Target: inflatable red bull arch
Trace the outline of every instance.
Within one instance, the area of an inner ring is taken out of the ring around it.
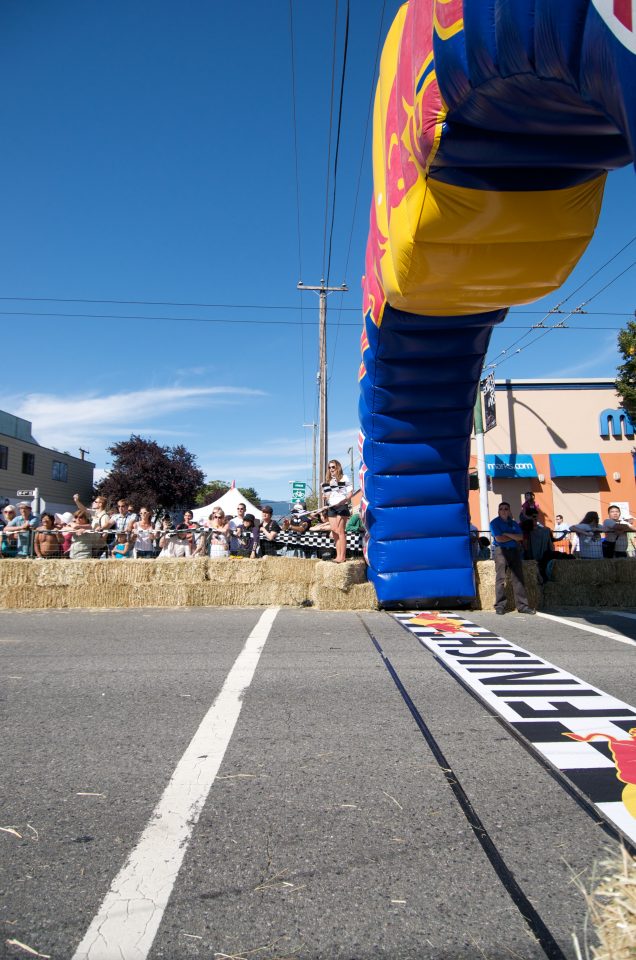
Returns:
[[[468,467],[474,403],[490,334],[511,305],[528,304],[562,285],[586,248],[597,223],[607,171],[634,162],[636,125],[636,0],[409,0],[398,12],[384,45],[374,108],[373,161],[374,190],[364,276],[360,417],[362,507],[368,532],[367,559],[379,601],[386,605],[442,598],[472,598],[475,592],[468,529]]]

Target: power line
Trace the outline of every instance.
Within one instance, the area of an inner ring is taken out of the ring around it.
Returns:
[[[323,240],[322,277],[325,277],[326,256],[327,244],[327,226],[329,218],[329,195],[331,164],[331,151],[335,78],[336,47],[337,37],[338,5],[338,0],[335,3],[333,34],[332,64],[331,79],[331,85],[329,119],[327,160],[324,221]]]
[[[563,313],[560,308],[578,292],[636,241],[636,234],[621,248],[611,257],[589,276],[576,288],[558,303],[555,307],[548,311],[539,323],[528,328],[528,332],[518,338],[501,351],[495,357],[493,362],[486,365],[493,369],[500,364],[496,363],[500,356],[508,358],[509,351],[528,336],[529,336],[534,328],[544,326],[544,322],[552,315],[556,313]],[[587,304],[599,294],[602,290],[579,306],[576,311],[572,311],[567,315],[572,317],[572,313],[580,311],[582,306]],[[518,355],[523,350],[517,350],[514,355]],[[531,342],[536,342],[540,337]],[[615,281],[611,281],[609,285]]]
[[[579,313],[581,308],[605,291],[605,290],[636,265],[636,261],[633,262],[588,299],[581,304],[578,308],[574,308],[568,316],[572,316]],[[515,351],[512,356],[517,356],[529,347],[533,345],[552,331],[561,328],[566,321],[560,321],[559,323],[548,327],[537,337],[524,346]],[[486,364],[492,371],[511,358],[510,354],[497,363]],[[531,329],[536,329],[543,324],[539,324]],[[576,327],[577,331],[582,328]],[[515,343],[521,341],[517,340]]]
[[[188,322],[195,323],[258,325],[267,326],[271,325],[298,326],[315,328],[315,321],[289,320],[276,320],[178,316],[156,315],[127,315],[100,313],[80,313],[76,314],[57,312],[19,311],[0,311],[0,316],[21,316],[63,319],[76,319],[80,320],[91,319],[158,321],[180,323]],[[557,329],[577,332],[581,330],[600,331],[609,331],[623,329],[618,326],[579,326],[572,328],[564,324],[559,324],[547,329]],[[355,322],[344,322],[340,326],[361,329],[361,323]],[[525,325],[517,326],[511,325],[506,328],[523,330],[527,329]],[[285,309],[302,309],[290,307]],[[633,316],[633,312],[625,316]],[[534,325],[531,329],[537,329]]]
[[[106,304],[125,306],[155,306],[178,307],[209,309],[232,309],[286,311],[298,311],[298,306],[287,304],[270,304],[254,303],[250,304],[144,300],[140,299],[129,300],[109,298],[104,299],[94,298],[70,298],[19,296],[0,296],[0,302],[31,303]],[[634,309],[622,311],[580,311],[587,316],[609,316],[634,317]],[[542,314],[544,310],[536,310],[511,308],[510,316]],[[361,315],[361,306],[338,308],[344,312],[354,312]],[[569,311],[564,311],[555,307],[549,314],[569,314]],[[507,323],[505,328],[518,329],[525,329],[525,327],[510,327]]]
[[[292,0],[289,0],[289,22],[290,36],[291,70],[292,112],[295,175],[296,189],[297,235],[299,270],[299,279],[302,279],[301,225],[300,183],[299,176],[298,149],[295,80],[295,65],[294,42],[293,17]]]
[[[374,93],[383,33],[383,28],[386,0],[383,0],[379,26],[375,57],[371,77],[369,100],[356,187],[351,226],[347,248],[343,281],[346,281],[358,206],[359,196],[367,144],[370,121],[374,99]],[[334,341],[330,369],[333,369],[336,353],[342,310],[358,309],[360,308],[343,308],[344,295],[341,295],[335,327]]]
[[[336,199],[338,164],[343,104],[349,36],[349,25],[350,11],[349,0],[347,0],[345,24],[345,30],[343,46],[343,54],[340,89],[335,155],[334,159],[333,190],[330,231],[329,240],[329,248],[327,264],[326,284],[329,286],[331,263],[333,235],[336,211]]]
[[[297,121],[296,112],[295,69],[293,15],[292,0],[289,0],[289,21],[290,37],[292,96],[292,111],[296,197],[298,261],[299,271],[299,278],[302,279],[301,209],[300,198],[300,187],[298,153]],[[303,423],[306,419],[305,347],[304,341],[303,302],[301,293],[300,300],[301,321],[300,325],[301,371],[301,381],[303,416]]]

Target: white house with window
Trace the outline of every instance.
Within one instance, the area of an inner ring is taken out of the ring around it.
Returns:
[[[42,508],[52,512],[60,512],[74,508],[73,494],[78,492],[83,503],[89,503],[92,495],[94,463],[88,460],[41,446],[32,435],[32,425],[29,421],[0,410],[0,500],[8,500],[13,504],[32,498],[28,495],[21,495],[18,491],[38,489]]]

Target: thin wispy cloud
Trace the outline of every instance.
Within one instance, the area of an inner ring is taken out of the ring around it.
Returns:
[[[210,479],[236,480],[238,486],[254,486],[263,497],[269,496],[267,488],[275,486],[280,489],[280,481],[311,480],[312,464],[312,452],[311,431],[305,441],[301,438],[276,437],[261,443],[257,449],[247,446],[237,448],[221,457],[202,455],[201,460],[203,470]],[[345,472],[350,473],[350,459],[349,448],[353,448],[355,471],[358,461],[357,444],[358,426],[331,432],[328,446],[331,454],[342,462]]]
[[[0,396],[0,407],[32,422],[34,436],[44,445],[66,449],[104,438],[108,441],[132,433],[175,434],[175,430],[165,428],[161,421],[173,414],[193,409],[249,401],[266,395],[265,391],[239,387],[214,386],[210,387],[167,387],[101,395],[93,393],[59,395],[35,393],[18,396]]]
[[[614,368],[618,365],[619,359],[617,344],[616,339],[616,335],[612,334],[609,338],[604,338],[605,347],[594,353],[586,360],[579,363],[564,367],[561,363],[558,368],[543,375],[547,377],[574,377],[582,375],[591,371],[607,367],[608,362],[611,362]]]

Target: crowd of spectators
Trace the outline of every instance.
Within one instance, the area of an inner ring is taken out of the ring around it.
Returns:
[[[275,555],[332,558],[334,551],[328,549],[327,538],[331,530],[326,510],[308,511],[304,503],[295,504],[289,516],[275,521],[271,506],[264,505],[260,521],[240,502],[236,508],[236,516],[226,515],[220,506],[212,504],[207,519],[197,522],[191,510],[172,516],[165,510],[153,510],[142,504],[137,510],[128,499],[119,499],[114,510],[109,510],[105,498],[97,496],[89,509],[75,494],[75,511],[56,514],[45,512],[39,516],[33,513],[31,504],[24,502],[15,507],[9,503],[4,506],[0,521],[0,556],[7,558],[127,559],[186,558],[205,556],[213,558],[235,557],[253,559]],[[358,514],[348,521],[354,533],[362,530]],[[304,537],[307,533],[323,535],[319,537]]]
[[[30,503],[4,504],[0,518],[0,556],[11,558],[127,559],[184,558],[207,556],[214,558],[237,557],[256,559],[272,555],[332,559],[342,553],[342,542],[348,534],[363,534],[364,528],[359,513],[335,517],[340,538],[340,527],[345,520],[345,537],[339,540],[334,535],[334,509],[308,510],[303,502],[295,504],[287,518],[274,519],[272,508],[265,504],[260,521],[240,502],[235,516],[226,515],[220,506],[212,503],[207,519],[198,523],[190,509],[173,517],[166,511],[140,505],[137,510],[127,498],[118,500],[115,510],[109,510],[105,498],[97,496],[89,509],[75,494],[75,511],[58,514],[45,512],[38,516],[34,514]],[[542,522],[545,518],[531,492],[525,494],[518,522],[520,533],[519,549],[522,559],[538,561],[543,576],[550,561],[565,558],[598,559],[636,557],[636,526],[631,518],[621,517],[621,508],[615,504],[609,505],[607,518],[601,521],[597,512],[591,510],[577,523],[566,524],[562,515],[557,514],[553,528]],[[496,543],[471,523],[470,528],[473,561],[494,559]],[[359,555],[362,540],[353,538]],[[327,540],[329,533],[332,538],[331,550]]]
[[[621,517],[621,507],[615,503],[609,506],[606,517],[602,522],[597,511],[588,511],[579,522],[567,524],[562,514],[556,514],[553,528],[542,522],[545,518],[532,493],[528,491],[525,495],[517,524],[519,535],[518,548],[523,559],[538,561],[541,574],[545,578],[551,562],[565,558],[592,559],[613,559],[636,558],[636,526],[632,517]],[[473,560],[494,559],[495,543],[471,525]]]

